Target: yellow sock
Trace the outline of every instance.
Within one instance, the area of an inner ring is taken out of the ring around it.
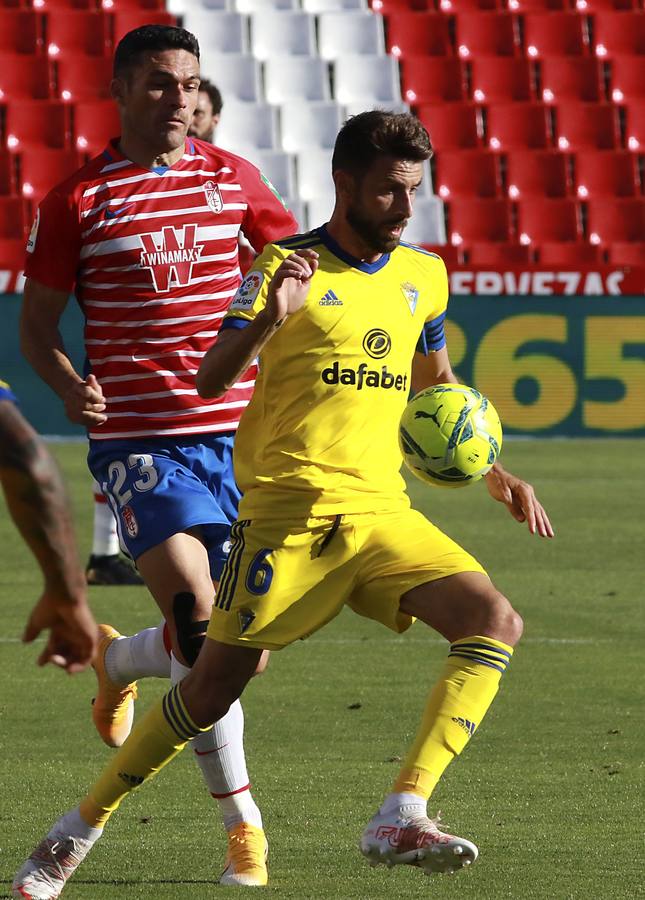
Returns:
[[[510,646],[489,637],[473,636],[452,643],[444,669],[427,702],[419,730],[393,788],[395,793],[413,793],[428,799],[447,766],[462,750],[481,722],[497,692],[501,676],[505,670],[513,652]]]
[[[177,684],[161,701],[152,708],[135,728],[81,803],[80,812],[83,819],[88,825],[102,828],[125,796],[154,775],[183,749],[187,741],[202,731],[207,731],[196,726],[186,710]]]

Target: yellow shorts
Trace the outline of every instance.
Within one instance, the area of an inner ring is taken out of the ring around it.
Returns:
[[[379,621],[399,634],[412,624],[413,618],[399,611],[400,597],[415,586],[461,572],[485,572],[480,564],[416,510],[405,509],[391,513],[368,513],[293,521],[238,521],[232,529],[230,554],[223,573],[208,629],[208,637],[227,644],[241,644],[259,648],[280,649],[295,640],[309,636],[336,616],[346,603],[358,614]]]

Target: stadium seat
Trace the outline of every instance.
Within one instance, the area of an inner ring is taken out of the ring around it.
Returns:
[[[630,10],[639,8],[639,4],[638,0],[574,0],[573,5],[579,12],[590,13],[617,10]]]
[[[644,153],[645,149],[645,105],[641,102],[635,102],[629,104],[626,110],[626,125],[625,132],[626,138],[625,142],[628,149],[634,152]]]
[[[526,264],[532,262],[532,252],[529,246],[517,243],[491,242],[476,242],[465,248],[468,256],[468,263],[479,266],[496,267],[507,265],[513,266]]]
[[[464,64],[460,59],[454,57],[406,56],[400,60],[403,95],[407,103],[416,104],[450,101],[462,101],[466,99],[466,78]]]
[[[217,53],[208,53],[201,63],[202,75],[216,84],[221,92],[226,106],[227,100],[254,102],[258,102],[263,99],[260,66],[259,62],[249,54]]]
[[[234,0],[234,7],[238,12],[247,14],[269,10],[284,10],[291,11],[301,9],[298,0]]]
[[[434,158],[434,183],[436,193],[445,200],[458,196],[485,197],[501,197],[502,185],[498,155],[485,150],[464,150],[437,153]]]
[[[110,95],[110,85],[112,78],[112,61],[106,57],[91,57],[75,55],[59,57],[54,64],[57,75],[58,96],[66,101],[101,99],[108,99]]]
[[[94,10],[97,4],[92,0],[34,0],[31,4],[36,11],[43,12],[50,12],[55,13],[69,9],[90,10]],[[19,5],[17,2],[15,5]]]
[[[253,54],[260,60],[288,55],[313,56],[316,52],[314,18],[308,14],[300,11],[293,12],[283,11],[267,11],[253,14],[251,18],[251,46]]]
[[[331,149],[311,148],[306,151],[297,154],[297,169],[298,191],[300,198],[305,201],[315,200],[317,198],[335,195],[331,171],[331,165],[332,153]]]
[[[469,65],[471,69],[471,89],[473,100],[479,103],[493,103],[509,101],[529,101],[536,100],[531,63],[523,58],[495,57],[483,56],[473,58]]]
[[[348,10],[367,9],[368,6],[365,0],[302,0],[302,8],[307,12],[311,14],[319,14],[325,12],[341,10]]]
[[[449,30],[449,18],[441,13],[433,12],[416,12],[404,11],[387,18],[387,49],[393,56],[406,58],[410,55],[444,56],[453,54],[452,43]]]
[[[140,9],[128,9],[126,10],[118,10],[112,15],[113,21],[112,29],[114,46],[116,46],[123,36],[130,31],[141,26],[146,24],[163,25],[175,25],[176,21],[175,17],[164,11]]]
[[[596,56],[603,58],[621,54],[645,54],[645,17],[642,11],[618,11],[600,12],[593,15],[594,50]]]
[[[446,244],[446,232],[443,203],[439,197],[420,197],[415,200],[413,213],[404,231],[403,240],[413,244]]]
[[[226,112],[219,123],[217,131],[217,142],[223,147],[235,153],[242,152],[236,148],[245,147],[254,147],[258,149],[274,149],[279,146],[277,121],[275,108],[265,103],[236,103],[232,102],[225,105]]]
[[[93,7],[95,5],[107,11],[118,11],[122,9],[131,9],[166,10],[166,0],[95,0],[95,3],[89,4]],[[202,0],[202,5],[206,6],[208,4]]]
[[[335,99],[342,104],[363,103],[366,109],[373,105],[399,103],[401,99],[398,66],[396,60],[389,56],[355,56],[347,55],[333,62],[333,79]]]
[[[24,256],[24,242],[25,222],[23,200],[19,197],[0,197],[0,238],[21,240],[23,253]]]
[[[457,201],[448,203],[448,219],[450,231],[450,242],[455,245],[469,245],[473,242],[490,242],[509,241],[512,236],[511,204],[507,199],[477,198],[462,198]]]
[[[544,241],[537,248],[538,262],[543,265],[575,268],[590,265],[595,266],[603,263],[602,252],[598,246],[582,241]]]
[[[620,242],[638,242],[643,243],[645,232],[645,199],[639,198],[597,198],[589,201],[587,205],[588,218],[587,226],[590,243],[605,245]]]
[[[526,54],[529,58],[541,58],[546,56],[567,55],[579,56],[589,54],[589,42],[585,19],[582,15],[575,12],[545,12],[543,13],[528,13],[524,15],[524,43]]]
[[[0,196],[5,195],[10,195],[16,193],[16,159],[15,155],[3,149],[0,149]]]
[[[541,79],[542,101],[549,103],[558,103],[562,101],[572,100],[590,102],[597,102],[605,100],[603,84],[603,74],[601,65],[598,60],[592,57],[586,58],[578,58],[562,56],[544,57],[539,64]]]
[[[307,216],[305,203],[298,198],[293,197],[291,198],[284,198],[286,207],[291,211],[295,218],[300,232],[303,232],[307,230]]]
[[[52,95],[51,73],[48,59],[43,57],[2,52],[0,56],[0,102],[6,98],[17,99],[22,98],[45,99]]]
[[[229,53],[240,54],[249,53],[248,17],[235,12],[223,11],[213,11],[202,9],[191,9],[184,17],[184,27],[194,34],[199,35],[201,58],[206,62],[210,54],[222,54]]]
[[[474,104],[425,104],[418,107],[417,113],[419,118],[429,132],[433,147],[438,151],[446,149],[466,148],[478,148],[482,146],[482,133],[481,110]]]
[[[84,101],[74,104],[74,132],[76,148],[91,158],[102,152],[109,140],[120,135],[120,121],[115,102],[106,100],[97,101]]]
[[[437,6],[440,11],[445,14],[453,14],[465,12],[484,11],[495,11],[504,8],[504,4],[503,0],[438,0]]]
[[[610,96],[613,102],[620,103],[638,100],[642,102],[645,97],[645,56],[621,55],[613,57],[609,62],[610,70]]]
[[[557,126],[557,146],[562,150],[595,149],[613,149],[621,146],[619,117],[617,108],[612,103],[583,104],[569,101],[558,105],[555,110]]]
[[[328,222],[331,217],[334,208],[335,198],[333,193],[329,193],[319,197],[311,198],[307,201],[307,214],[308,228],[312,229]]]
[[[32,10],[18,9],[0,9],[0,52],[30,54],[38,52],[42,46],[40,17]]]
[[[582,222],[579,204],[574,199],[550,198],[542,198],[534,197],[518,203],[518,227],[519,242],[527,244],[540,244],[546,241],[582,241]]]
[[[433,0],[371,0],[370,5],[373,10],[385,16],[396,15],[408,11],[427,11],[427,8],[434,9],[434,4]]]
[[[23,235],[19,238],[3,238],[0,234],[0,269],[5,270],[5,276],[8,270],[18,272],[23,270],[25,258],[25,236]],[[8,290],[4,286],[2,290]]]
[[[443,260],[449,272],[452,268],[463,264],[463,257],[462,248],[458,246],[454,246],[450,244],[439,244],[421,243],[423,249],[440,257]],[[404,240],[406,239],[404,234]]]
[[[515,200],[533,197],[549,197],[554,198],[571,196],[570,164],[566,154],[553,150],[543,151],[514,151],[507,154],[506,164],[507,190],[510,199]]]
[[[533,149],[542,149],[551,146],[551,125],[549,108],[543,104],[536,102],[532,103],[506,103],[487,106],[487,145],[494,150],[503,150],[522,147]]]
[[[564,0],[508,0],[508,9],[516,13],[538,12],[561,11],[569,9],[569,3]]]
[[[607,247],[608,257],[609,264],[632,266],[643,266],[645,257],[645,243],[641,242],[614,242]]]
[[[255,150],[249,158],[271,182],[283,198],[297,195],[294,165],[294,159],[291,155],[278,150]]]
[[[301,99],[309,101],[327,101],[331,99],[328,64],[324,60],[314,57],[284,56],[265,60],[264,71],[265,95],[268,103],[281,104]]]
[[[75,150],[61,150],[38,147],[24,150],[20,153],[19,162],[21,177],[21,189],[24,196],[30,199],[34,209],[45,195],[54,187],[71,175],[82,165],[83,161]]]
[[[360,54],[379,55],[385,53],[385,46],[382,16],[366,11],[342,11],[324,13],[318,16],[318,47],[320,56],[324,59],[335,60],[347,54]]]
[[[583,200],[590,198],[609,196],[633,197],[640,194],[640,180],[638,163],[636,155],[627,151],[592,151],[579,151],[575,156],[576,189],[578,197]]]
[[[342,124],[342,115],[340,106],[334,102],[312,103],[294,101],[282,107],[280,117],[282,144],[284,150],[291,153],[296,153],[311,147],[316,148],[333,148],[337,134]]]
[[[514,56],[520,53],[519,37],[515,17],[506,11],[496,12],[489,12],[460,13],[456,20],[456,45],[459,56],[463,58],[486,55]]]
[[[6,104],[5,123],[7,147],[14,152],[21,151],[28,146],[57,148],[61,149],[70,147],[71,129],[71,118],[69,105],[57,100],[13,100]]]
[[[103,56],[107,54],[109,49],[109,14],[95,11],[63,10],[58,10],[47,16],[47,52],[52,59],[56,59],[60,56],[84,55],[97,56]]]

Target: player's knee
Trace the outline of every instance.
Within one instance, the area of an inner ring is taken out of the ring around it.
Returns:
[[[173,597],[173,614],[178,648],[185,664],[190,667],[194,665],[205,640],[208,624],[208,619],[196,619],[197,609],[197,603],[195,595],[189,592],[180,592]]]
[[[484,627],[487,634],[511,646],[515,645],[520,640],[523,630],[523,620],[505,596],[500,593],[496,593],[490,596],[487,606],[486,615],[487,621]]]

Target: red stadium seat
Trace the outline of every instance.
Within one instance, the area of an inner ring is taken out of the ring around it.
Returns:
[[[403,97],[409,104],[417,104],[450,101],[462,101],[466,99],[466,81],[463,61],[453,57],[405,56],[400,62]]]
[[[564,0],[508,0],[508,9],[517,13],[537,12],[560,11],[569,9],[569,4]]]
[[[471,265],[495,267],[507,265],[515,266],[533,262],[531,248],[525,245],[517,243],[503,243],[479,242],[471,244],[467,249],[468,261]]]
[[[437,12],[410,12],[406,11],[387,17],[387,49],[393,56],[422,55],[441,56],[452,55],[453,49],[449,31],[449,17]]]
[[[481,111],[475,104],[425,104],[418,107],[417,115],[429,132],[433,147],[437,150],[461,148],[470,148],[481,147],[482,142]]]
[[[112,61],[106,57],[89,57],[71,56],[58,58],[56,63],[58,94],[60,98],[69,101],[99,99],[108,99],[110,95],[110,86],[112,75]]]
[[[494,150],[503,150],[521,147],[535,149],[551,147],[550,109],[545,105],[538,103],[507,103],[492,105],[487,108],[487,145]]]
[[[585,104],[568,102],[559,104],[555,111],[557,124],[557,146],[562,150],[595,149],[612,149],[619,148],[621,144],[618,110],[612,103]]]
[[[20,167],[23,196],[29,198],[35,208],[46,193],[73,173],[81,166],[83,161],[75,150],[60,150],[45,148],[38,148],[20,152]]]
[[[590,13],[615,10],[630,10],[639,8],[638,0],[574,0],[573,5],[578,11],[586,14]]]
[[[532,197],[547,197],[554,198],[571,196],[570,166],[568,157],[560,151],[515,151],[507,154],[507,164],[506,171],[508,196],[515,201]]]
[[[20,239],[23,243],[23,252],[24,250],[24,234],[25,228],[24,209],[22,199],[18,197],[0,197],[0,238],[7,239]]]
[[[492,103],[510,101],[530,101],[536,99],[534,87],[531,62],[523,58],[493,57],[482,56],[473,58],[470,63],[471,69],[471,87],[473,99],[478,103]]]
[[[610,97],[614,102],[619,103],[637,100],[642,101],[645,97],[645,56],[624,55],[615,57],[610,60]]]
[[[14,194],[16,190],[16,181],[15,156],[7,151],[0,149],[0,195],[7,195]]]
[[[592,57],[588,58],[577,58],[561,56],[553,56],[542,59],[539,64],[541,76],[542,101],[550,103],[571,100],[590,102],[604,101],[603,76],[602,67],[598,60]]]
[[[518,203],[518,230],[520,242],[528,244],[541,244],[546,241],[556,242],[561,241],[581,241],[583,236],[582,231],[581,211],[578,203],[571,199],[535,198]]]
[[[537,248],[538,260],[540,264],[551,266],[568,267],[576,268],[580,266],[598,265],[603,263],[603,254],[598,246],[586,242],[576,241],[556,241],[554,242],[542,242]]]
[[[499,156],[486,150],[465,150],[439,153],[434,157],[434,168],[433,183],[435,192],[445,200],[458,196],[483,197],[500,197],[502,192]]]
[[[113,41],[115,46],[125,34],[134,29],[146,24],[176,25],[176,18],[167,12],[141,9],[143,10],[119,10],[113,14]]]
[[[508,241],[512,236],[511,203],[504,199],[461,198],[448,204],[449,226],[451,243],[458,246],[462,244],[468,245],[474,242],[484,241],[489,242]]]
[[[607,196],[621,196],[626,197],[637,196],[640,192],[640,179],[636,155],[627,151],[591,151],[579,151],[575,157],[576,186],[578,198],[584,199]]]
[[[0,52],[35,53],[41,48],[42,42],[41,38],[40,19],[34,11],[30,10],[8,9],[0,9]]]
[[[448,270],[455,266],[460,266],[463,262],[463,255],[459,247],[448,244],[443,245],[421,244],[422,248],[428,251],[436,254],[442,258]]]
[[[590,243],[606,245],[618,242],[638,242],[643,243],[645,232],[645,199],[627,198],[598,198],[588,201],[588,221],[587,226]]]
[[[466,12],[485,11],[495,11],[503,9],[504,5],[503,0],[437,0],[437,5],[439,10],[444,13],[450,14]]]
[[[50,57],[56,59],[62,55],[79,55],[101,56],[106,55],[109,48],[109,18],[103,12],[72,10],[57,10],[55,14],[50,14],[47,19],[47,49]]]
[[[485,55],[514,56],[520,53],[519,37],[516,22],[514,16],[507,12],[483,12],[461,13],[457,16],[456,27],[456,43],[458,55],[464,58]]]
[[[531,58],[559,55],[570,55],[579,56],[588,54],[589,50],[588,34],[584,17],[574,12],[548,12],[544,13],[529,13],[524,16],[524,43],[526,54]]]
[[[645,243],[641,242],[614,242],[608,246],[608,256],[610,264],[632,266],[630,265],[641,266],[645,265]]]
[[[594,51],[597,56],[602,58],[622,54],[645,54],[645,17],[641,10],[631,12],[615,11],[596,13],[593,17]]]
[[[25,259],[25,236],[23,235],[19,238],[4,238],[0,237],[0,269],[15,271],[22,271]]]
[[[626,112],[626,146],[630,151],[642,153],[645,151],[645,104],[636,102],[628,105]]]
[[[7,145],[13,152],[21,151],[28,146],[57,148],[61,149],[69,147],[71,131],[70,109],[65,103],[54,100],[14,100],[6,105],[5,125],[7,138]]]
[[[419,11],[425,11],[429,8],[434,11],[434,2],[431,0],[371,0],[370,6],[374,11],[386,16],[414,10]]]
[[[64,11],[72,9],[81,10],[89,10],[95,8],[94,0],[33,0],[32,4],[35,9],[41,12],[51,12],[56,14],[60,11]]]
[[[74,104],[74,131],[76,148],[90,157],[96,156],[101,153],[110,139],[120,135],[120,121],[115,102],[106,100],[92,101],[85,101]]]
[[[50,68],[48,59],[44,57],[5,53],[0,53],[0,102],[9,98],[13,99],[26,98],[46,99],[51,96],[52,89]]]
[[[165,10],[166,7],[165,0],[97,0],[97,5],[105,11],[116,12],[114,11],[137,9]]]

